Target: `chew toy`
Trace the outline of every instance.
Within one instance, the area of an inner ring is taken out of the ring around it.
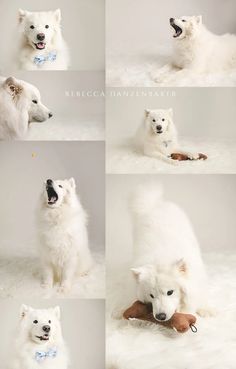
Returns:
[[[151,322],[155,324],[160,324],[166,327],[171,328],[178,332],[183,333],[188,332],[189,328],[195,333],[197,332],[197,328],[195,327],[196,317],[190,314],[176,313],[172,316],[170,320],[166,321],[159,321],[154,318],[152,311],[152,304],[145,304],[139,301],[137,301],[124,312],[123,317],[128,320],[131,319],[135,319],[147,321]]]
[[[171,156],[172,159],[175,160],[181,161],[192,160],[205,160],[207,159],[207,155],[203,154],[204,153],[199,153],[198,159],[191,159],[188,155],[180,153],[172,153]]]

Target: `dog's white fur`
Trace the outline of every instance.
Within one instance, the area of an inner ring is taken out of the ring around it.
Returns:
[[[7,78],[3,77],[0,77],[0,101],[1,99],[0,108],[0,140],[23,139],[27,134],[29,127],[29,123],[34,122],[43,122],[52,116],[52,114],[46,106],[42,104],[39,90],[31,84],[24,81],[18,80],[12,77]]]
[[[173,203],[163,200],[161,187],[149,184],[138,188],[134,194],[131,206],[133,217],[133,232],[134,252],[133,271],[137,285],[137,298],[141,301],[146,303],[151,302],[153,307],[153,313],[154,317],[161,313],[166,314],[166,320],[170,319],[175,311],[181,312],[196,313],[203,316],[211,315],[211,311],[207,306],[206,300],[207,286],[206,280],[207,280],[199,246],[189,220],[185,214],[178,206]],[[171,295],[167,295],[167,291],[174,291]]]
[[[75,180],[72,178],[68,180],[56,180],[51,182],[51,186],[48,186],[48,180],[46,181],[40,202],[39,219],[39,228],[41,245],[39,250],[42,262],[42,282],[44,287],[51,288],[56,281],[59,281],[59,288],[61,292],[69,292],[76,276],[76,274],[81,276],[87,273],[90,269],[92,265],[92,259],[88,244],[87,223],[87,216],[76,193],[76,189]],[[51,187],[55,193],[50,195]]]
[[[191,160],[195,160],[199,159],[199,153],[192,153],[182,150],[179,145],[177,135],[177,131],[173,121],[173,113],[172,109],[157,109],[153,110],[147,109],[145,111],[145,117],[142,123],[138,129],[136,133],[135,139],[137,147],[141,150],[144,155],[155,158],[160,159],[172,164],[176,164],[177,161],[170,158],[171,153],[179,153],[186,154]]]
[[[236,69],[236,36],[232,34],[217,35],[209,31],[202,22],[202,16],[182,16],[184,17],[174,19],[172,18],[171,24],[179,27],[182,29],[182,33],[178,36],[174,30],[174,48],[171,62],[162,68],[160,70],[154,78],[158,82],[162,82],[168,78],[169,73],[176,71],[179,73],[184,72],[184,73],[189,72],[197,74],[207,74],[221,72],[229,72]]]
[[[16,336],[15,347],[11,349],[10,362],[7,369],[67,369],[69,362],[68,353],[63,339],[60,320],[60,308],[58,307],[47,309],[34,309],[26,305],[22,305],[20,313],[20,322]],[[36,352],[47,352],[51,349],[57,349],[57,356],[53,358],[48,357],[40,362],[35,359]],[[42,340],[37,337],[44,337],[45,333],[42,328],[46,325],[50,326],[50,331],[48,334],[47,340]]]
[[[68,69],[69,63],[69,55],[67,46],[62,36],[61,27],[61,12],[59,8],[55,11],[39,12],[32,12],[19,9],[19,34],[20,38],[18,52],[16,56],[18,63],[18,68],[25,70],[64,70]],[[51,52],[56,52],[56,60],[52,61],[45,61],[41,66],[34,63],[34,58],[38,56],[47,56]],[[45,49],[38,50],[35,45],[40,41],[36,38],[38,34],[45,34],[44,44],[45,42]]]

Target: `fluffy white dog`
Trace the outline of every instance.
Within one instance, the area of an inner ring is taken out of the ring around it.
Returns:
[[[67,350],[63,339],[60,321],[60,307],[41,310],[37,310],[25,305],[24,304],[21,308],[20,322],[16,338],[15,347],[12,351],[12,358],[8,367],[10,369],[67,369],[69,362]]]
[[[61,292],[67,292],[70,290],[76,274],[81,275],[86,274],[92,266],[92,257],[88,245],[87,222],[87,216],[76,194],[76,187],[74,179],[72,178],[68,180],[58,180],[54,181],[50,179],[46,181],[41,200],[39,216],[40,224],[40,239],[41,241],[40,254],[42,261],[42,266],[43,278],[42,282],[44,287],[51,288],[54,282],[59,281]]]
[[[173,113],[172,109],[159,109],[151,110],[145,109],[145,117],[140,127],[138,128],[135,139],[136,144],[139,149],[141,148],[143,154],[147,156],[152,157],[163,160],[169,163],[175,164],[176,160],[171,160],[171,154],[175,153],[179,153],[188,156],[190,160],[197,160],[200,158],[198,153],[192,153],[185,151],[181,150],[178,141],[176,128],[173,121]]]
[[[61,27],[61,12],[59,8],[55,11],[39,12],[31,12],[19,9],[19,33],[20,37],[19,48],[17,56],[18,64],[19,69],[30,70],[64,70],[68,69],[69,61],[69,56],[66,44],[62,36]]]
[[[52,116],[52,114],[48,108],[42,104],[40,94],[36,87],[24,81],[18,80],[12,77],[6,78],[0,76],[0,98],[1,102],[0,107],[0,140],[23,139],[27,134],[29,127],[29,123],[34,122],[43,122]]]
[[[171,71],[185,72],[188,71],[196,74],[207,74],[221,72],[225,72],[236,69],[236,36],[231,34],[216,35],[209,31],[202,23],[202,16],[184,16],[180,18],[170,18],[170,24],[174,31],[174,50],[172,59],[170,64],[168,64],[159,71],[155,77],[157,82],[161,82],[166,79]]]
[[[162,200],[162,190],[155,185],[137,188],[132,204],[133,222],[134,259],[132,270],[137,283],[137,296],[139,300],[145,303],[152,303],[154,316],[157,320],[162,321],[169,320],[175,312],[197,313],[202,316],[206,316],[212,313],[207,307],[206,298],[207,288],[205,271],[198,243],[195,236],[191,225],[186,215],[179,207],[172,203]]]

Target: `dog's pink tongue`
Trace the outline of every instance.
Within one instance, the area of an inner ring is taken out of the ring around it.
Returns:
[[[43,49],[44,47],[44,43],[40,43],[42,42],[38,43],[37,42],[37,46],[39,49]]]

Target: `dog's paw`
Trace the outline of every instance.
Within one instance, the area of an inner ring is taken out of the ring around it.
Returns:
[[[64,295],[68,294],[71,290],[71,286],[68,284],[61,284],[58,289],[58,291],[59,293]]]
[[[53,287],[52,283],[47,283],[49,282],[42,281],[41,284],[41,288],[46,289],[48,290],[53,288]]]
[[[202,317],[212,317],[216,316],[217,312],[212,308],[201,308],[197,310],[197,314]]]

